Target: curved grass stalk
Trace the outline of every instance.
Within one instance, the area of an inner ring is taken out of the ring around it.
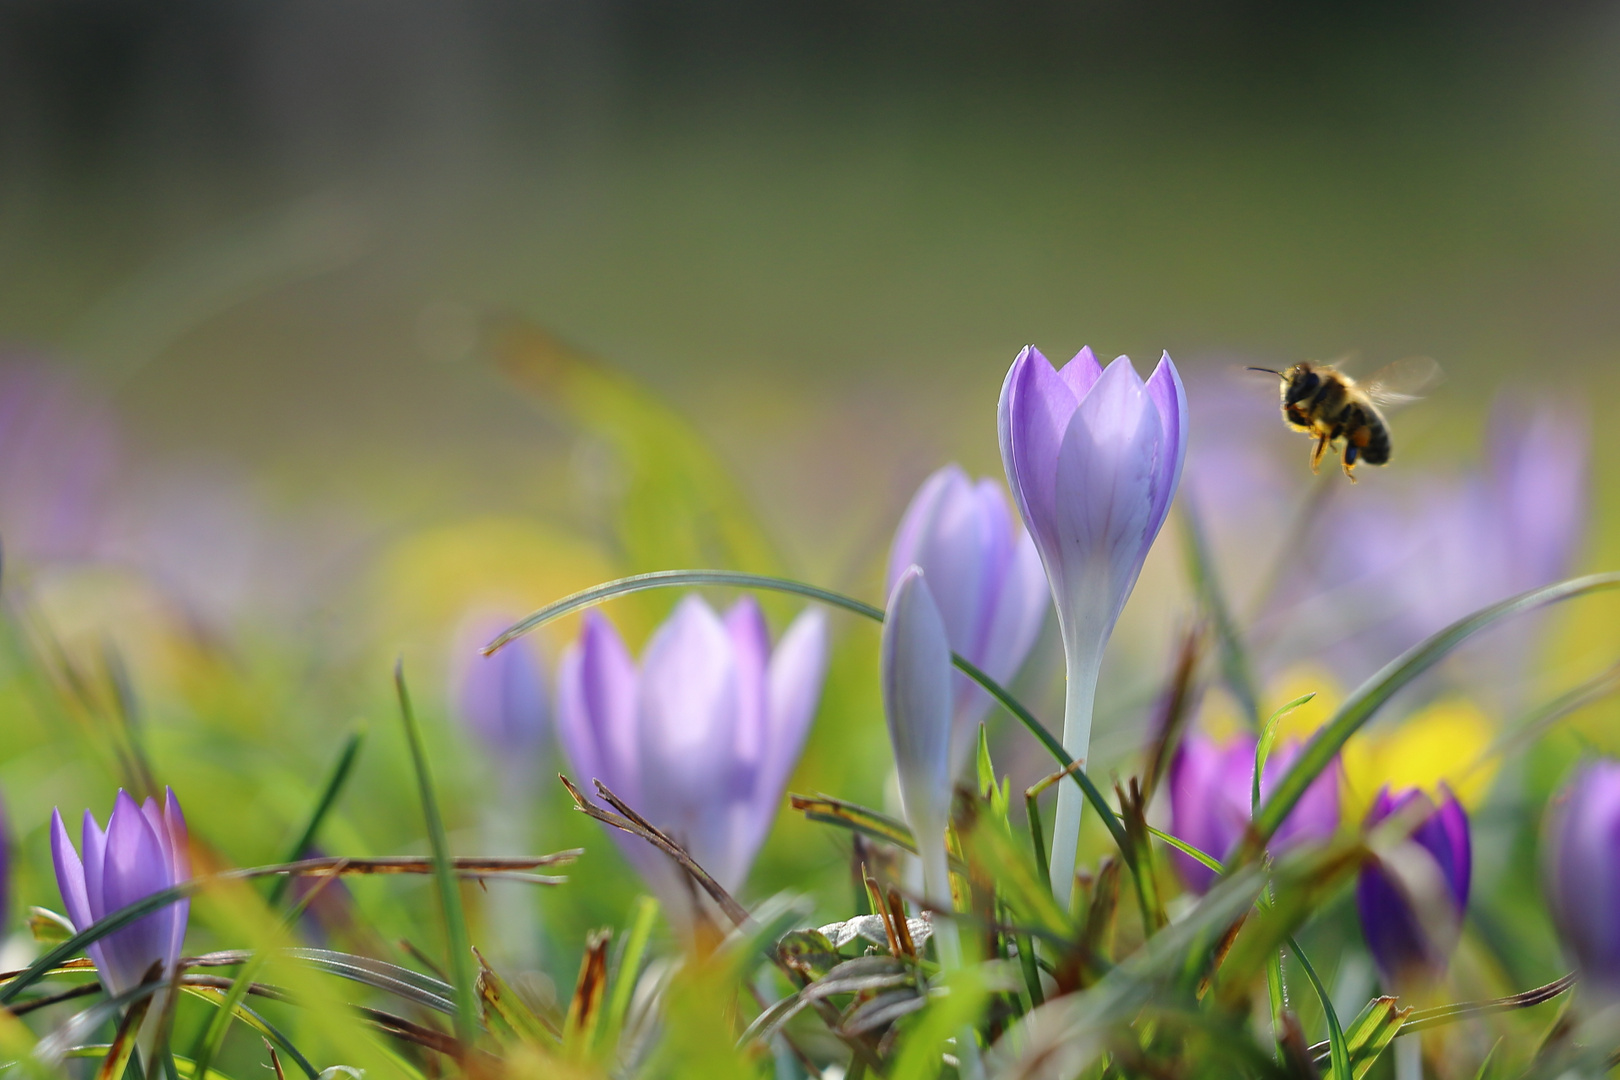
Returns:
[[[1397,657],[1350,695],[1330,721],[1315,734],[1259,810],[1232,864],[1237,865],[1256,858],[1311,785],[1353,735],[1395,694],[1438,663],[1468,639],[1503,619],[1573,598],[1620,587],[1620,573],[1613,572],[1582,577],[1521,593],[1460,619]]]

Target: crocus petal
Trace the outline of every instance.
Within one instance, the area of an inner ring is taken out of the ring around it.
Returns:
[[[1056,522],[1061,544],[1055,553],[1061,572],[1060,614],[1071,629],[1089,625],[1105,640],[1135,582],[1151,542],[1153,469],[1161,434],[1158,416],[1127,358],[1112,363],[1076,411],[1063,438],[1056,469]],[[1053,555],[1046,554],[1047,570],[1053,575]]]
[[[1028,345],[1009,368],[998,407],[998,434],[1009,486],[1023,518],[1044,555],[1056,549],[1059,539],[1054,527],[1057,508],[1056,484],[1058,453],[1079,401],[1069,382],[1062,379],[1038,350]]]
[[[766,754],[767,697],[766,676],[771,656],[769,632],[762,612],[753,597],[744,595],[727,613],[723,622],[730,638],[735,666],[737,713],[734,753],[736,765],[745,775],[738,782],[747,786]]]
[[[188,829],[179,802],[172,789],[165,788],[164,832],[168,839],[171,856],[170,879],[173,885],[191,878]],[[190,902],[189,897],[171,906],[170,910],[173,926],[173,932],[167,956],[167,966],[172,968],[180,957],[189,916]]]
[[[1620,997],[1620,861],[1620,762],[1598,761],[1583,766],[1549,809],[1543,846],[1543,878],[1551,908],[1562,938],[1579,966],[1583,979],[1606,998]]]
[[[108,825],[106,837],[106,862],[103,875],[103,905],[109,914],[170,886],[170,866],[157,835],[141,809],[126,792],[120,791]],[[137,984],[154,962],[167,958],[172,936],[172,923],[161,911],[141,918],[103,941],[109,977],[116,992]]]
[[[471,622],[456,635],[457,668],[453,673],[456,712],[500,765],[516,767],[536,755],[544,744],[550,725],[550,709],[544,669],[534,646],[528,637],[511,641],[491,655],[484,655],[479,647],[512,623],[511,619],[479,619]]]
[[[585,614],[581,639],[565,656],[558,673],[558,729],[565,752],[583,780],[600,779],[632,804],[639,801],[640,779],[636,724],[638,678],[632,659],[612,624],[594,611]]]
[[[64,825],[59,810],[53,810],[51,838],[52,854],[58,886],[69,918],[76,930],[83,930],[95,921],[91,913],[86,891],[83,866]]]
[[[1085,398],[1103,373],[1103,369],[1090,346],[1084,346],[1058,373],[1060,377],[1071,389],[1077,401]]]
[[[85,880],[85,890],[92,921],[101,919],[108,911],[104,903],[104,882],[106,835],[94,818],[88,808],[84,813],[81,834]]]
[[[1374,858],[1363,866],[1357,881],[1357,906],[1368,947],[1388,983],[1396,986],[1410,979],[1428,979],[1442,971],[1456,943],[1466,905],[1471,869],[1471,852],[1466,815],[1448,790],[1437,807],[1422,790],[1412,789],[1397,796],[1381,789],[1366,819],[1367,828],[1418,805],[1426,812],[1406,843],[1389,857],[1405,861],[1387,863]]]
[[[943,622],[920,569],[912,567],[902,574],[890,598],[881,639],[881,681],[887,721],[898,773],[903,812],[920,845],[941,839],[946,820],[950,795],[949,752],[951,721],[950,650]]]
[[[1187,448],[1188,408],[1184,386],[1175,366],[1166,351],[1145,385],[1158,413],[1163,436],[1155,468],[1153,507],[1151,514],[1155,533],[1162,524],[1168,512],[1170,502],[1179,485]]]

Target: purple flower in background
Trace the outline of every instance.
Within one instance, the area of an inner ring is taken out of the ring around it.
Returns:
[[[1577,963],[1583,978],[1606,997],[1620,996],[1620,762],[1605,759],[1583,766],[1548,810],[1543,847],[1543,880],[1552,913],[1564,942]]]
[[[476,645],[491,639],[515,620],[494,619],[473,623],[474,632],[458,635],[460,646],[456,651],[457,669],[453,674],[454,708],[495,760],[515,766],[531,765],[544,746],[549,732],[550,709],[542,662],[529,638],[518,638],[487,657]]]
[[[1351,665],[1351,680],[1371,673],[1393,656],[1476,610],[1520,592],[1555,582],[1572,572],[1589,519],[1589,443],[1585,424],[1567,408],[1544,407],[1527,413],[1504,400],[1497,404],[1487,428],[1493,434],[1485,467],[1448,482],[1427,476],[1403,490],[1343,501],[1318,521],[1326,557],[1310,560],[1315,577],[1299,604],[1302,615],[1333,611],[1316,626],[1302,625],[1296,639],[1312,652],[1352,631],[1340,661]],[[1537,618],[1513,619],[1474,648],[1478,683],[1487,681],[1516,697],[1538,633]],[[1324,589],[1334,591],[1332,603],[1315,602]]]
[[[62,369],[37,360],[23,359],[0,363],[0,531],[8,558],[19,555],[26,559],[76,559],[91,555],[98,543],[118,464],[118,436],[111,411]]]
[[[1103,370],[1088,347],[1058,372],[1035,347],[1025,347],[1008,371],[997,412],[1002,459],[1013,496],[1042,560],[1054,599],[1066,655],[1067,681],[1063,744],[1070,756],[1082,761],[1087,758],[1096,682],[1103,650],[1166,516],[1182,470],[1186,444],[1187,402],[1180,379],[1167,353],[1145,385],[1126,357],[1119,357]],[[1081,806],[1075,785],[1061,785],[1053,838],[1052,877],[1058,896],[1066,901],[1071,888]]]
[[[1386,982],[1393,987],[1432,980],[1442,974],[1458,941],[1469,892],[1471,869],[1471,844],[1468,817],[1450,790],[1443,787],[1438,807],[1421,789],[1410,789],[1396,797],[1381,789],[1365,821],[1367,829],[1396,814],[1419,814],[1422,819],[1406,842],[1381,857],[1369,858],[1360,872],[1355,896],[1366,943]]]
[[[1172,762],[1168,778],[1171,807],[1171,834],[1223,862],[1240,842],[1251,817],[1256,736],[1244,735],[1221,747],[1203,735],[1191,734],[1184,739]],[[1277,854],[1303,843],[1326,840],[1334,834],[1339,823],[1338,768],[1327,769],[1313,783],[1273,837],[1269,850]],[[1276,745],[1267,757],[1261,780],[1262,802],[1301,751],[1301,745],[1292,742]],[[1176,851],[1172,856],[1185,886],[1196,892],[1204,892],[1216,878],[1213,870]]]
[[[558,671],[558,730],[566,755],[582,778],[601,780],[652,823],[673,836],[728,891],[740,887],[775,818],[788,777],[800,753],[819,698],[827,657],[825,621],[821,611],[810,609],[795,620],[772,651],[764,616],[752,598],[744,597],[721,618],[698,596],[687,596],[647,643],[639,670],[612,625],[598,613],[587,613],[580,639],[565,653]],[[666,857],[639,840],[614,837],[671,913],[686,910],[691,894]]]
[[[73,845],[59,811],[53,811],[51,843],[57,881],[70,920],[80,932],[107,915],[152,894],[169,888],[191,877],[187,833],[181,809],[171,789],[161,810],[151,797],[140,806],[121,788],[104,832],[89,811],[85,811],[82,834],[83,862]],[[155,962],[161,961],[164,973],[172,972],[180,955],[189,913],[189,900],[182,900],[143,917],[88,947],[107,992],[115,995],[138,985]]]
[[[1016,674],[1034,641],[1048,608],[1048,591],[1040,557],[1027,533],[1016,523],[1000,486],[987,478],[974,483],[957,465],[949,465],[935,472],[921,485],[903,516],[890,553],[886,588],[892,593],[906,569],[914,564],[928,576],[930,594],[943,621],[950,648],[1001,683]],[[988,693],[959,671],[953,678],[953,709],[949,777],[959,777],[973,753],[977,726],[991,703]]]

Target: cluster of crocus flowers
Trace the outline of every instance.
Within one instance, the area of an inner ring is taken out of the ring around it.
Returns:
[[[1055,604],[1065,651],[1067,683],[1062,743],[1068,755],[1083,762],[1088,754],[1094,697],[1103,651],[1170,507],[1181,474],[1186,448],[1187,401],[1180,377],[1167,354],[1145,384],[1123,355],[1104,369],[1088,347],[1059,371],[1033,346],[1018,355],[1004,381],[998,412],[999,444],[1011,491],[1044,565]],[[1055,891],[1066,901],[1072,886],[1082,802],[1075,785],[1060,785],[1051,863]]]
[[[1028,534],[1020,527],[998,482],[987,479],[972,481],[960,467],[951,464],[935,472],[920,486],[903,516],[891,547],[886,586],[891,596],[904,573],[913,565],[927,575],[931,595],[952,650],[1003,684],[1018,671],[1039,632],[1050,602],[1041,560]],[[954,677],[948,776],[960,777],[972,754],[977,728],[991,703],[988,693],[959,671]]]
[[[141,805],[121,789],[104,831],[86,809],[82,830],[82,857],[73,844],[59,811],[53,812],[51,846],[59,889],[74,929],[82,931],[104,917],[142,899],[175,886],[191,877],[187,832],[181,809],[172,791],[167,791],[163,807],[150,797]],[[180,900],[138,919],[87,947],[105,988],[113,996],[137,986],[155,968],[165,977],[173,973],[179,958],[189,915],[189,900]]]
[[[1409,789],[1396,794],[1381,789],[1365,821],[1368,831],[1392,817],[1414,827],[1407,839],[1379,857],[1369,858],[1360,871],[1356,888],[1356,903],[1366,943],[1387,986],[1398,990],[1430,984],[1444,973],[1460,935],[1470,889],[1472,853],[1469,823],[1465,811],[1451,791],[1442,784],[1437,802],[1421,789]]]
[[[754,600],[744,597],[721,617],[698,596],[687,596],[648,641],[639,668],[608,619],[593,612],[586,615],[581,636],[563,657],[558,670],[558,732],[567,757],[581,777],[599,780],[677,842],[729,892],[740,887],[775,818],[789,775],[800,753],[820,695],[827,655],[824,615],[812,608],[793,622],[773,649],[763,614]],[[686,921],[693,893],[666,857],[640,841],[616,834],[624,852],[677,920]]]
[[[1184,739],[1173,760],[1168,775],[1172,834],[1200,851],[1224,862],[1239,845],[1251,819],[1257,739],[1253,734],[1242,735],[1223,745],[1195,732]],[[1338,766],[1319,775],[1273,837],[1268,849],[1276,855],[1305,843],[1325,841],[1333,836],[1339,824]],[[1261,802],[1299,754],[1302,746],[1292,741],[1277,745],[1267,757],[1261,772]],[[1183,882],[1192,891],[1202,893],[1213,883],[1215,871],[1178,851],[1172,855]]]
[[[1544,887],[1555,923],[1586,984],[1597,998],[1611,1002],[1620,998],[1620,761],[1601,760],[1584,764],[1552,804],[1545,820],[1542,851]]]

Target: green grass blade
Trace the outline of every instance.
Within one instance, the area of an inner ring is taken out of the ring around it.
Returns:
[[[1328,1024],[1330,1053],[1330,1076],[1337,1080],[1351,1080],[1352,1076],[1348,1044],[1343,1030],[1328,993],[1303,950],[1291,935],[1288,939],[1290,949],[1294,954],[1318,998]]]
[[[607,1029],[610,1034],[622,1031],[659,909],[658,901],[650,896],[643,896],[638,899],[625,945],[615,976],[606,1018]]]
[[[486,655],[545,623],[613,598],[654,589],[711,585],[768,590],[800,596],[880,622],[885,618],[881,609],[845,595],[786,578],[724,570],[672,570],[637,574],[583,590],[549,604],[509,627],[483,648]],[[953,653],[953,664],[980,685],[1034,735],[1066,771],[1073,761],[1053,734],[1007,690],[964,657]],[[1129,866],[1135,869],[1135,853],[1116,814],[1083,770],[1076,769],[1068,773],[1100,816]]]
[[[1155,827],[1148,826],[1149,834],[1219,874],[1225,873],[1225,867],[1219,860],[1188,843]]]
[[[285,861],[294,862],[304,857],[314,841],[325,818],[338,799],[349,777],[365,737],[365,730],[361,728],[353,732],[345,743],[321,796],[298,839],[288,852]],[[269,904],[273,907],[279,904],[293,880],[290,875],[276,879],[269,893]]]
[[[318,1080],[321,1074],[309,1061],[305,1055],[276,1027],[245,1003],[240,1002],[234,1007],[237,1015],[254,1030],[278,1046],[291,1057],[300,1070],[311,1080]],[[222,1006],[224,993],[213,989],[182,985],[182,990],[217,1007]]]
[[[439,892],[456,1007],[455,1028],[457,1039],[469,1050],[474,1045],[479,1025],[469,940],[458,880],[449,852],[446,833],[433,787],[425,750],[404,677],[402,660],[395,666],[395,682],[403,724],[417,780],[419,797],[435,864],[435,878]]]
[[[1448,626],[1392,661],[1349,696],[1332,719],[1317,732],[1262,806],[1234,864],[1256,856],[1302,798],[1311,783],[1326,769],[1352,735],[1398,692],[1436,664],[1472,636],[1506,618],[1556,603],[1620,586],[1620,572],[1586,576],[1522,593],[1487,607]]]
[[[194,893],[202,887],[203,881],[194,879],[150,895],[110,914],[64,941],[46,953],[13,978],[0,985],[0,1004],[10,1003],[20,993],[39,979],[48,975],[65,961],[81,955],[88,946],[145,916]]]
[[[1298,708],[1314,699],[1317,693],[1311,692],[1300,696],[1279,708],[1266,721],[1257,740],[1251,792],[1251,820],[1258,811],[1261,799],[1261,783],[1264,767],[1275,740],[1276,726],[1280,720]]]

